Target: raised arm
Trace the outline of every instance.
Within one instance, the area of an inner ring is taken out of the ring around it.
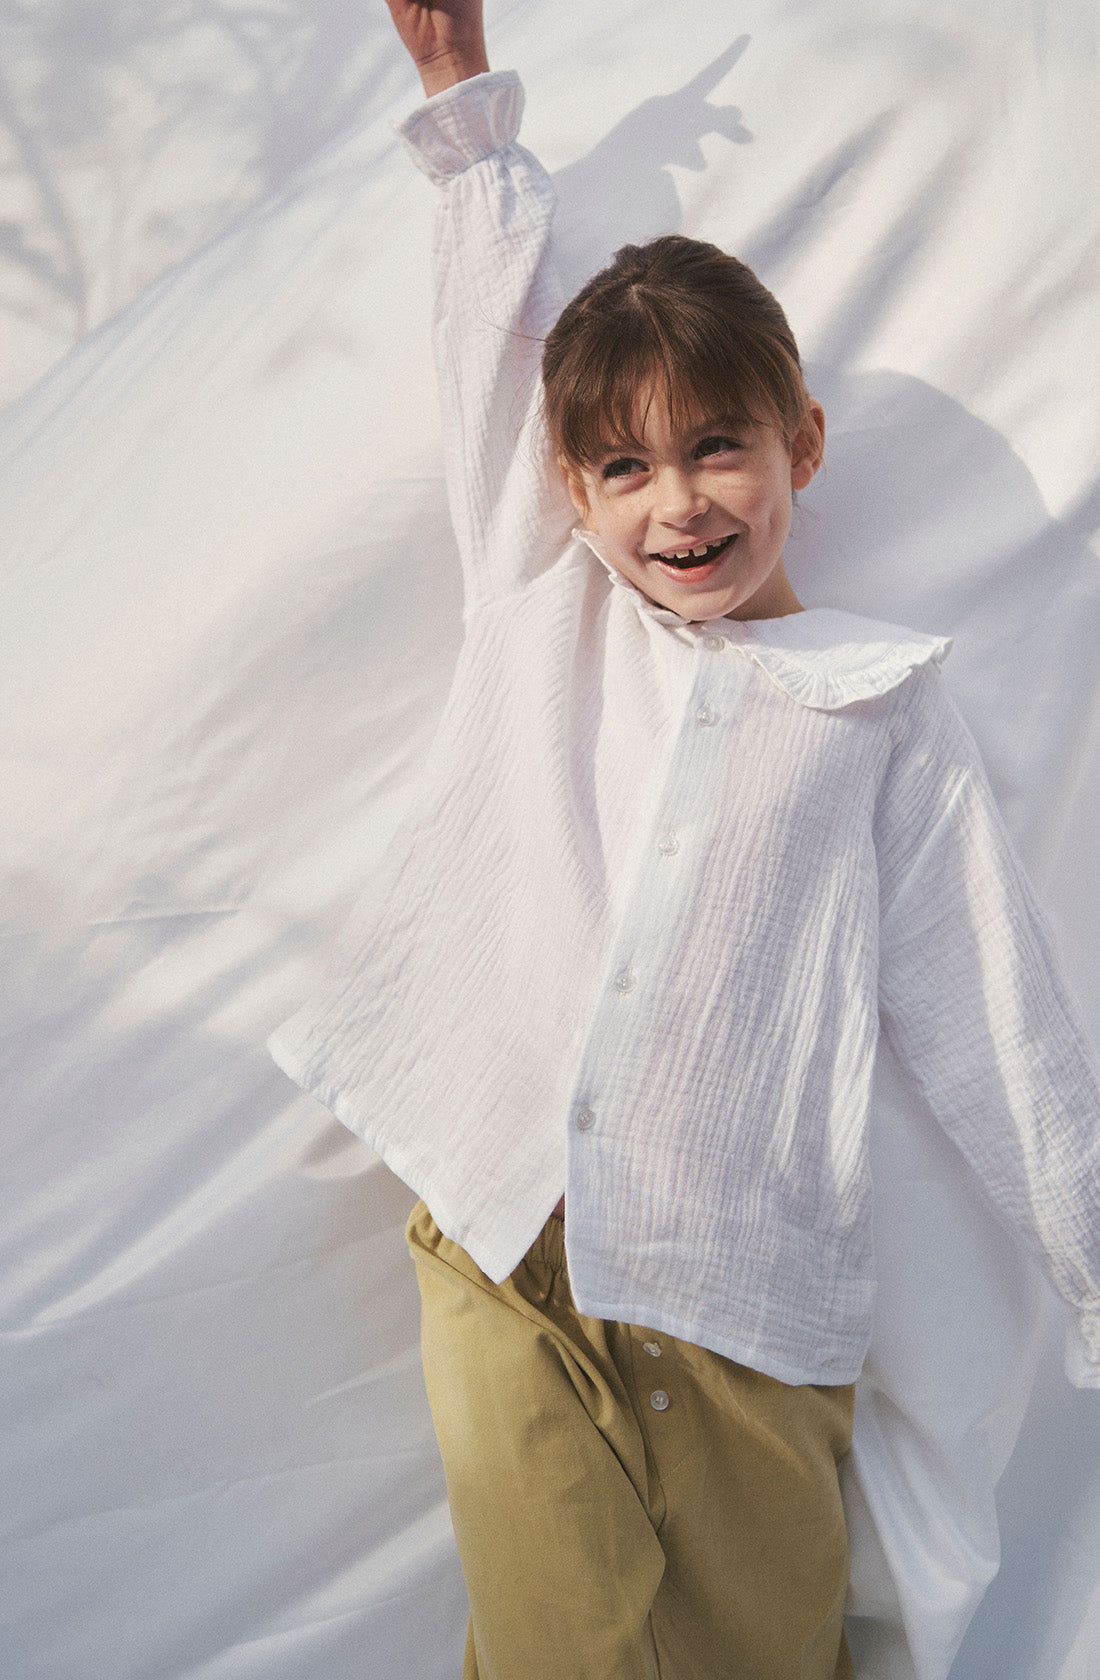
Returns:
[[[488,73],[480,0],[447,0],[441,6],[386,0],[399,32],[416,64],[429,99],[399,129],[414,161],[442,191],[435,243],[435,353],[442,417],[449,503],[464,569],[468,605],[515,591],[557,558],[575,518],[557,470],[545,447],[539,416],[541,344],[560,311],[562,299],[549,245],[555,200],[551,182],[536,160],[514,142],[522,109],[522,90],[514,73]]]
[[[418,0],[386,0],[396,28],[419,72],[426,96],[430,97],[489,69],[484,36],[482,0],[443,0],[443,4],[425,4]]]

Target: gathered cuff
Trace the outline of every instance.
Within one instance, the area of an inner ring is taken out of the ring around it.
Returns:
[[[436,185],[442,185],[455,176],[514,142],[518,133],[524,105],[524,93],[518,74],[512,70],[482,72],[430,97],[394,128],[416,166]]]

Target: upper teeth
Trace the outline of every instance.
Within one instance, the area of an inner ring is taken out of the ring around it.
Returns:
[[[703,544],[684,551],[673,551],[664,557],[676,560],[683,560],[689,558],[703,558],[711,548],[718,547],[723,539],[711,544]]]

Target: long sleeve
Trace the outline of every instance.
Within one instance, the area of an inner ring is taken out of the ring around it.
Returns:
[[[941,1123],[973,1167],[1002,1218],[1038,1255],[1056,1288],[1078,1314],[1067,1357],[1067,1373],[1078,1386],[1100,1387],[1100,1100],[1094,1068],[1056,975],[1040,914],[999,816],[973,742],[934,672],[924,670],[915,681],[909,729],[897,747],[878,808],[876,841],[880,868],[880,1004],[890,1042]]]
[[[552,564],[566,544],[575,516],[545,443],[539,413],[541,343],[559,314],[562,301],[549,244],[555,201],[551,181],[536,160],[515,142],[523,106],[522,88],[514,72],[488,72],[432,97],[398,129],[413,159],[441,190],[435,241],[435,353],[442,415],[449,504],[463,565],[468,606],[512,592]]]

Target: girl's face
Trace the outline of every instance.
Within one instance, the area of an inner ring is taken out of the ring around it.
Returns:
[[[818,404],[789,451],[779,430],[769,425],[711,422],[674,434],[663,401],[655,395],[645,408],[639,447],[609,454],[582,471],[565,470],[570,495],[587,528],[600,538],[605,559],[649,598],[690,621],[725,616],[744,619],[776,617],[799,609],[781,562],[790,524],[792,490],[806,487],[818,469],[823,454],[824,416]]]

